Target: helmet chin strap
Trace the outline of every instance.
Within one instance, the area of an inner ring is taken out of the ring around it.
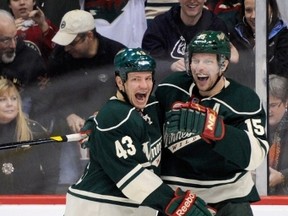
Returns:
[[[119,91],[123,97],[123,98],[125,101],[126,102],[132,106],[133,106],[130,101],[126,93],[126,91],[123,91],[125,90],[125,87],[123,84],[124,89],[124,90],[121,90],[119,88]]]
[[[223,76],[224,73],[223,73],[219,75],[218,76],[216,82],[207,90],[210,91],[216,86]],[[221,72],[220,70],[219,72]]]

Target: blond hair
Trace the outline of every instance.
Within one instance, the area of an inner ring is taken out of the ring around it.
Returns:
[[[15,130],[16,140],[19,141],[31,140],[33,138],[32,133],[28,125],[28,119],[26,115],[23,111],[22,108],[22,104],[21,97],[17,88],[13,82],[11,80],[3,78],[0,78],[0,96],[1,96],[8,92],[9,95],[14,94],[16,95],[18,103],[18,113],[16,119],[16,128]]]

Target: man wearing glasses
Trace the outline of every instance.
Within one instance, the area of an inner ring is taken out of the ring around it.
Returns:
[[[0,9],[0,75],[9,78],[15,78],[21,83],[24,90],[21,94],[23,102],[23,111],[35,119],[38,117],[32,116],[36,113],[31,113],[34,109],[33,104],[37,99],[37,95],[42,94],[42,91],[45,86],[42,81],[47,71],[44,61],[38,53],[34,50],[26,45],[25,42],[17,38],[17,31],[14,19],[12,15],[8,12]]]
[[[54,51],[49,62],[49,72],[51,76],[55,78],[53,83],[57,86],[63,86],[60,93],[66,97],[61,97],[62,101],[60,105],[64,119],[69,127],[67,132],[78,132],[83,125],[85,119],[95,112],[102,104],[104,100],[101,99],[104,92],[107,90],[106,100],[112,93],[110,89],[114,87],[113,79],[114,75],[106,69],[107,66],[112,65],[115,54],[125,46],[120,43],[104,37],[96,32],[94,20],[93,16],[88,12],[81,10],[72,10],[64,15],[60,24],[59,30],[52,40],[57,46]],[[77,106],[71,106],[71,104],[77,104]],[[59,92],[57,92],[57,98]]]
[[[100,108],[104,102],[114,94],[115,85],[114,78],[114,74],[110,67],[113,67],[113,61],[114,57],[118,51],[125,47],[123,44],[100,35],[95,28],[95,22],[93,16],[88,12],[81,10],[73,10],[66,13],[63,17],[60,24],[59,30],[51,41],[57,44],[49,60],[49,73],[51,77],[51,91],[48,95],[47,104],[47,111],[42,113],[47,113],[57,119],[55,126],[54,132],[58,134],[75,133],[80,131],[86,119]],[[63,158],[62,158],[63,164],[69,163],[70,171],[65,164],[64,169],[67,174],[60,175],[60,184],[64,186],[63,191],[66,192],[68,186],[78,178],[83,169],[80,164],[86,165],[85,159],[82,163],[74,159],[80,158],[79,147],[76,145],[62,145]],[[74,153],[74,158],[73,157],[69,151]],[[120,35],[121,32],[114,32]],[[65,148],[77,148],[75,149],[67,149]]]

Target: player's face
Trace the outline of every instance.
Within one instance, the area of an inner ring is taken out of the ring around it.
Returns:
[[[10,2],[9,6],[12,11],[13,14],[16,19],[19,18],[27,19],[29,14],[33,9],[35,2],[34,0],[10,0]]]
[[[11,90],[12,91],[8,91],[1,95],[0,96],[0,124],[5,124],[10,122],[17,117],[19,111],[18,108],[19,101],[17,96],[16,93]]]
[[[203,96],[211,96],[217,94],[223,87],[224,83],[224,79],[222,78],[218,82],[219,76],[223,73],[220,69],[218,63],[216,54],[200,53],[196,53],[192,55],[190,67],[191,69],[195,84],[196,84],[199,90],[199,93]]]
[[[128,75],[127,80],[124,84],[125,91],[131,104],[137,108],[139,109],[143,109],[146,105],[153,88],[153,82],[152,73],[150,72],[129,72]]]
[[[204,4],[207,1],[205,0],[179,0],[179,1],[181,8],[181,17],[185,24],[187,21],[187,24],[194,24],[196,23],[191,23],[188,21],[193,21],[195,18],[198,22],[198,20],[201,16]]]
[[[284,102],[279,98],[275,97],[271,95],[269,97],[269,125],[272,126],[276,126],[280,121],[285,113],[286,106]]]

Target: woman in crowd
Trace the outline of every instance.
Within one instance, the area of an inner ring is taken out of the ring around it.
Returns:
[[[287,110],[288,100],[288,80],[284,77],[272,74],[273,75],[269,75],[269,128],[270,140],[271,146],[269,154],[269,192],[272,196],[273,194],[280,195],[288,195],[288,156],[287,158],[288,150],[288,114]]]
[[[243,0],[243,18],[241,22],[237,24],[231,33],[231,41],[237,49],[239,53],[239,62],[236,64],[231,64],[228,70],[228,74],[233,76],[233,72],[238,77],[238,81],[252,88],[255,88],[255,32],[256,28],[255,27],[256,9],[255,0]],[[288,66],[288,31],[287,27],[281,18],[278,6],[276,0],[268,0],[268,16],[267,20],[268,24],[267,28],[268,36],[267,63],[268,61],[268,74],[272,73],[288,77],[286,70]],[[242,76],[238,76],[240,72]]]
[[[57,185],[58,177],[58,149],[52,144],[50,145],[28,146],[5,150],[0,150],[0,177],[1,181],[0,188],[0,194],[53,194]],[[27,118],[22,110],[22,105],[20,95],[15,83],[8,79],[1,77],[0,80],[0,143],[9,143],[17,141],[22,141],[47,137],[48,135],[45,129],[41,125],[34,121]]]

